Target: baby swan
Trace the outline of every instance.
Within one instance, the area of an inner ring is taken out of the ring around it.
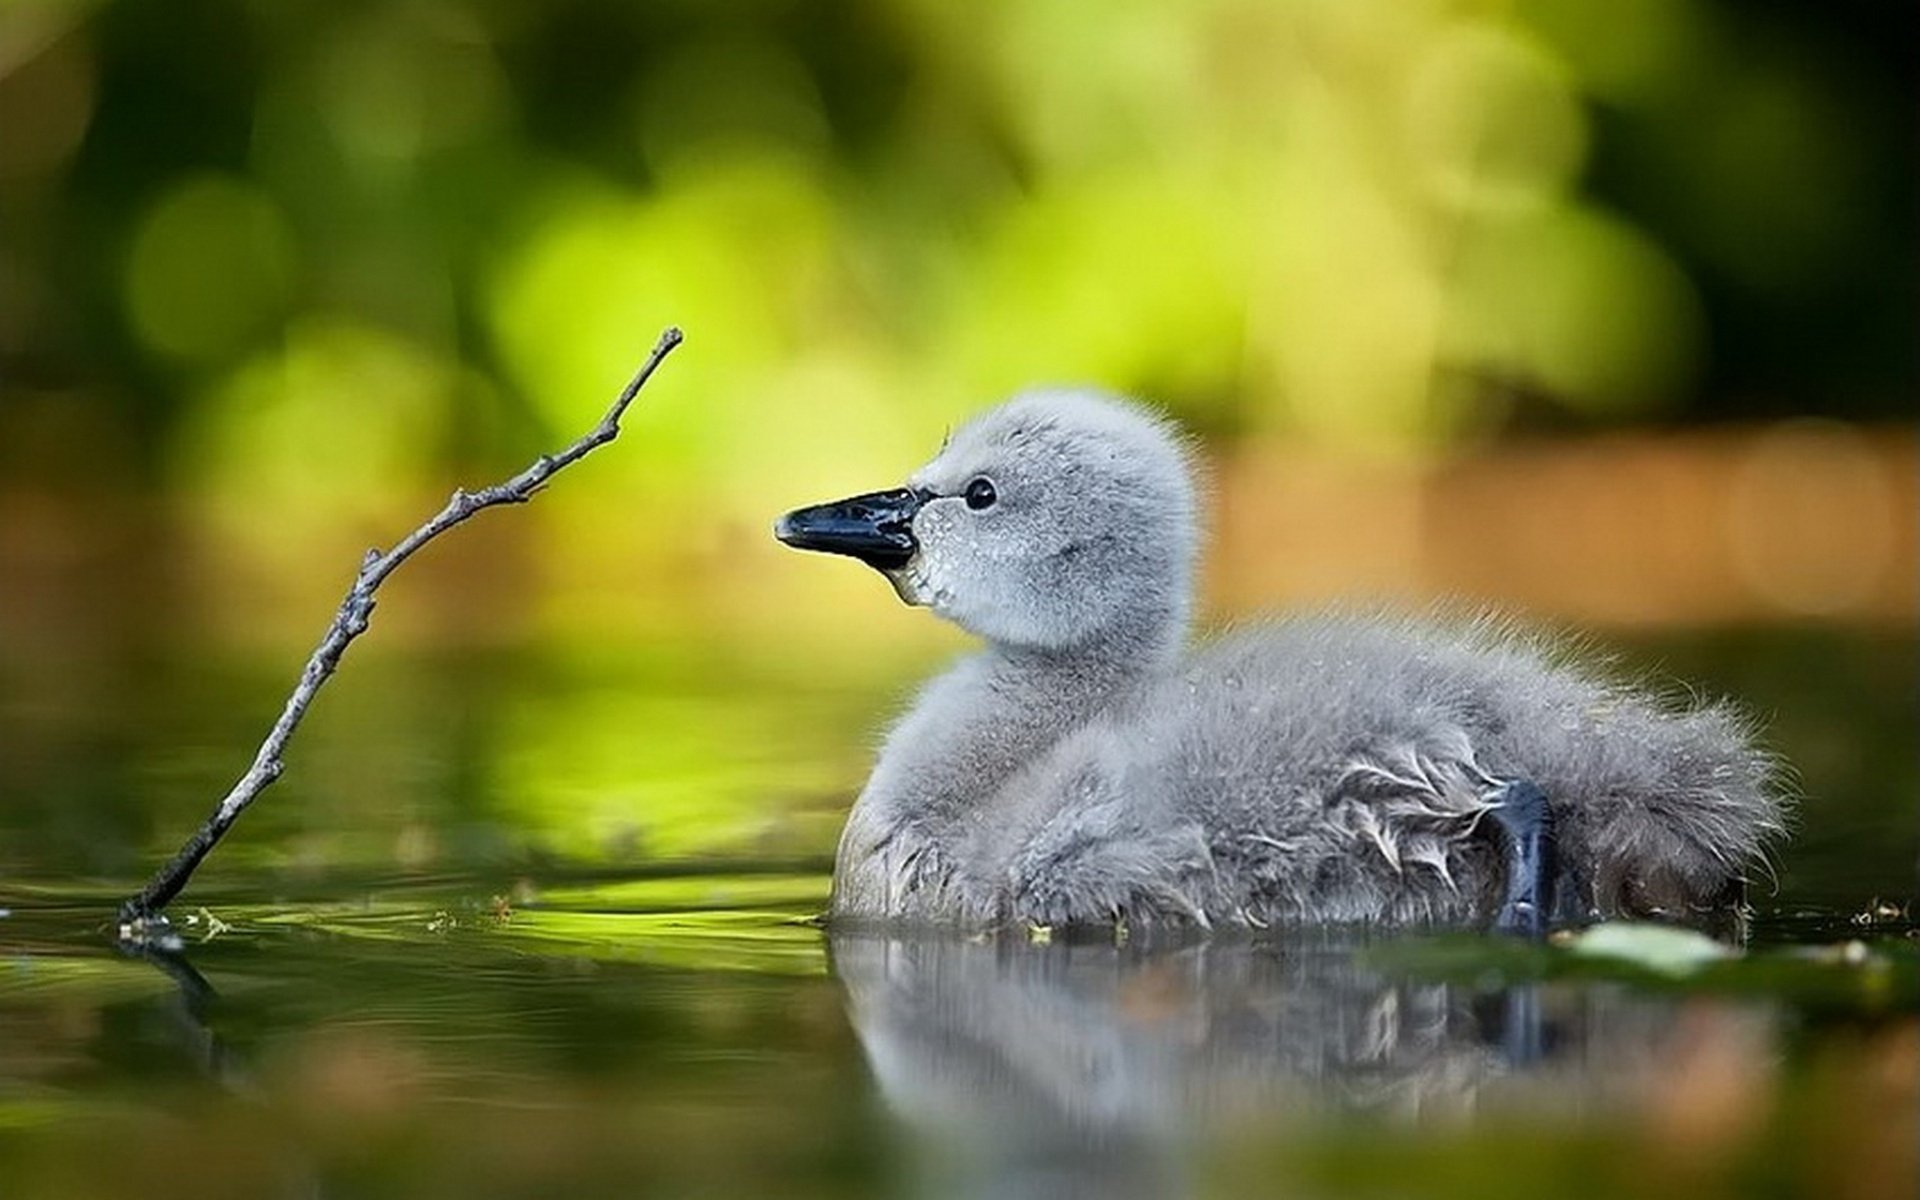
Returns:
[[[839,842],[831,911],[835,918],[971,925],[1263,927],[1277,922],[1482,923],[1525,932],[1598,913],[1704,917],[1737,906],[1744,873],[1782,826],[1770,761],[1726,708],[1668,711],[1651,698],[1576,671],[1510,629],[1484,621],[1459,626],[1362,613],[1303,616],[1230,634],[1190,652],[1185,649],[1198,535],[1192,469],[1171,425],[1128,403],[1084,390],[1027,392],[972,420],[902,488],[794,511],[777,523],[776,536],[793,547],[852,555],[883,572],[901,596],[981,637],[987,645],[932,681],[891,731]]]

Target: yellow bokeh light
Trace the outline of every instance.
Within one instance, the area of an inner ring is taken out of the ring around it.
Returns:
[[[1422,177],[1438,200],[1463,207],[1509,208],[1540,204],[1561,190],[1578,170],[1585,150],[1585,123],[1568,72],[1531,42],[1511,31],[1473,23],[1451,29],[1424,54],[1406,88],[1408,137]]]
[[[1480,222],[1462,236],[1452,282],[1455,292],[1444,349],[1450,361],[1465,369],[1500,373],[1544,389],[1570,406],[1593,411],[1653,409],[1688,383],[1703,337],[1697,299],[1686,278],[1657,246],[1626,224],[1600,211],[1565,203],[1530,215]]]
[[[210,388],[173,441],[169,465],[179,490],[204,502],[210,518],[255,542],[286,542],[291,531],[336,528],[344,521],[388,514],[398,501],[413,500],[441,454],[452,415],[477,385],[453,364],[388,331],[346,318],[308,318],[290,327],[282,347],[256,357]]]

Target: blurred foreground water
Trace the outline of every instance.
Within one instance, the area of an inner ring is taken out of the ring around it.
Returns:
[[[1913,1195],[1920,1053],[1912,888],[1915,854],[1912,635],[1810,628],[1636,637],[1623,661],[1752,701],[1805,792],[1797,835],[1755,897],[1754,947],[1739,959],[1657,969],[1484,939],[1281,933],[1254,945],[1082,945],[831,937],[817,926],[837,822],[881,720],[919,664],[863,674],[769,669],[698,644],[587,656],[377,651],[353,660],[294,745],[293,765],[175,908],[187,944],[180,956],[127,957],[110,942],[113,904],[203,813],[250,750],[285,684],[285,664],[167,652],[108,668],[113,686],[20,671],[0,677],[0,1190],[20,1196],[1069,1195]]]
[[[714,879],[553,890],[524,909],[473,902],[471,884],[333,904],[221,906],[226,929],[177,958],[120,959],[82,935],[100,907],[36,897],[9,917],[9,960],[0,1001],[0,1167],[10,1194],[90,1196],[1023,1195],[1911,1195],[1916,1061],[1913,955],[1878,951],[1868,966],[1766,955],[1746,962],[1793,963],[1773,984],[1660,985],[1654,977],[1563,976],[1541,952],[1458,939],[1389,942],[1306,934],[1255,946],[1130,947],[829,938],[790,918],[819,903],[821,880]]]

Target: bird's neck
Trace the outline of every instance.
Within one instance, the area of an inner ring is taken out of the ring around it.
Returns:
[[[956,844],[990,816],[986,809],[1018,771],[1041,758],[1049,747],[1125,695],[1142,680],[1164,670],[1178,648],[1172,639],[1163,647],[1131,645],[1123,655],[1109,645],[1050,651],[996,645],[966,659],[930,683],[889,735],[867,785],[849,815],[836,866],[834,910],[839,914],[909,916],[912,904],[933,901],[939,890],[922,877],[914,887],[904,886],[900,866],[911,859],[917,870],[938,870]]]

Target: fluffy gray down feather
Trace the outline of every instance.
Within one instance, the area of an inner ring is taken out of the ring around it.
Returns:
[[[914,518],[915,560],[889,574],[901,596],[982,636],[987,646],[929,683],[891,731],[841,840],[832,909],[835,916],[944,923],[1255,928],[1297,922],[1474,923],[1490,917],[1504,888],[1504,858],[1487,818],[1503,781],[1530,779],[1547,792],[1565,866],[1583,912],[1687,917],[1733,904],[1785,821],[1776,768],[1744,721],[1725,704],[1674,703],[1574,665],[1556,644],[1489,617],[1417,617],[1376,609],[1329,610],[1230,633],[1189,652],[1185,647],[1197,537],[1192,463],[1177,432],[1161,419],[1109,396],[1057,391],[1025,394],[975,419],[908,483],[934,496]],[[974,478],[993,481],[998,502],[978,512],[959,499]]]

